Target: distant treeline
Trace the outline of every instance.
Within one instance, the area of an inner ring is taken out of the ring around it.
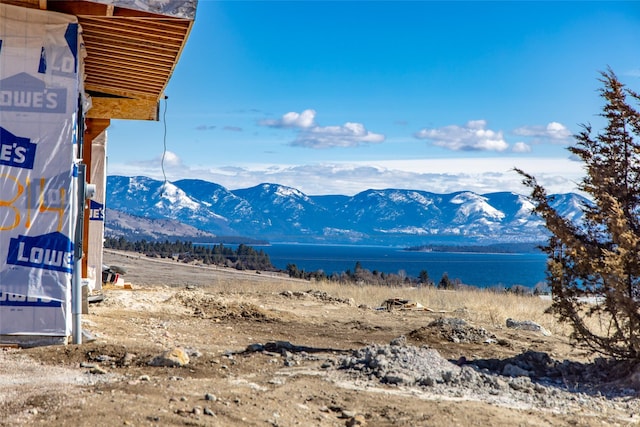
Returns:
[[[287,264],[286,271],[290,277],[309,280],[325,280],[343,283],[389,286],[433,285],[426,271],[421,272],[420,277],[416,278],[409,277],[402,271],[395,273],[390,273],[380,272],[376,270],[371,271],[362,267],[360,262],[356,262],[353,272],[349,269],[340,273],[334,273],[328,276],[323,270],[311,271],[308,272],[303,269],[299,269],[296,264]]]
[[[294,264],[288,264],[286,270],[290,277],[309,280],[322,280],[361,285],[399,286],[433,287],[443,290],[457,290],[474,288],[476,287],[463,284],[459,278],[451,279],[446,271],[437,282],[431,279],[427,270],[420,270],[418,277],[410,277],[402,270],[397,273],[386,273],[375,270],[371,271],[362,267],[361,262],[356,262],[353,272],[349,269],[344,272],[328,275],[321,270],[309,272],[299,268]],[[547,292],[546,285],[540,284],[533,289],[520,285],[514,285],[510,287],[496,286],[486,289],[490,291],[500,293],[504,292],[522,295],[539,295]]]
[[[486,245],[422,245],[409,247],[404,250],[409,251],[438,252],[452,252],[475,253],[492,253],[496,254],[505,253],[543,253],[540,247],[544,245],[542,242],[538,243],[528,242],[530,243],[502,243]]]
[[[151,242],[144,240],[131,242],[122,237],[105,239],[104,247],[112,249],[130,251],[142,253],[149,257],[170,258],[187,263],[198,262],[208,265],[217,265],[235,268],[239,270],[253,270],[276,271],[277,269],[272,265],[268,255],[261,250],[257,251],[252,247],[240,243],[235,250],[222,244],[209,245],[195,244],[189,241],[183,242],[178,240],[171,242],[167,240],[163,242]]]
[[[269,241],[265,240],[257,239],[241,236],[217,236],[212,238],[208,238],[205,240],[199,239],[198,242],[201,242],[215,244],[230,244],[237,245],[235,244],[256,245],[268,245]]]
[[[140,240],[132,242],[123,237],[113,238],[107,237],[104,244],[105,248],[135,252],[144,254],[150,257],[169,258],[180,262],[222,266],[243,270],[270,271],[280,271],[272,265],[268,255],[262,250],[257,251],[250,246],[240,244],[235,250],[222,244],[202,245],[188,241],[184,242],[178,240],[171,242],[167,240],[163,242]],[[349,269],[343,272],[328,275],[322,270],[308,272],[292,263],[288,264],[285,271],[290,277],[307,280],[332,281],[346,284],[392,286],[428,286],[446,290],[453,290],[471,287],[461,283],[460,279],[450,279],[446,271],[437,282],[431,279],[426,270],[421,270],[418,277],[410,277],[402,270],[396,273],[387,273],[363,268],[360,262],[356,262],[353,271]],[[498,292],[511,292],[521,294],[536,294],[542,291],[538,287],[534,290],[518,285],[509,288],[497,287],[489,289]]]

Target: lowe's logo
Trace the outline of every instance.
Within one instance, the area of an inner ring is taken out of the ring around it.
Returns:
[[[34,112],[39,113],[66,113],[66,100],[67,90],[64,88],[47,88],[44,82],[26,73],[22,72],[13,76],[0,80],[0,109],[7,111]]]
[[[17,136],[1,127],[0,128],[0,165],[15,167],[26,169],[33,169],[37,145],[30,142],[30,139]]]
[[[58,232],[55,232],[47,234],[33,237],[20,235],[16,238],[11,238],[9,245],[9,252],[7,258],[7,264],[11,264],[42,269],[58,271],[68,273],[72,273],[73,263],[73,244],[69,238]]]
[[[0,292],[0,306],[8,306],[31,307],[62,307],[62,302],[58,300],[53,300],[49,298],[45,298],[41,297],[39,298],[22,295]]]
[[[89,218],[90,220],[99,221],[104,221],[104,205],[100,203],[93,200],[90,200],[90,211]]]

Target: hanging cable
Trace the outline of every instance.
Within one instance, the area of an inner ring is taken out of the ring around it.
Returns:
[[[164,104],[163,123],[164,127],[163,140],[163,152],[161,160],[161,167],[164,180],[161,195],[161,197],[164,196],[164,192],[167,184],[167,179],[164,166],[165,157],[167,152],[167,129],[166,116],[168,104],[168,96],[164,95]]]

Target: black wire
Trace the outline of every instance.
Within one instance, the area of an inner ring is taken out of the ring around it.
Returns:
[[[164,166],[164,163],[167,150],[167,129],[166,116],[168,104],[168,97],[165,95],[164,100],[165,106],[163,116],[164,133],[163,136],[163,152],[161,160],[161,167],[164,180],[162,190],[161,197],[164,196],[164,192],[167,184],[167,179]]]

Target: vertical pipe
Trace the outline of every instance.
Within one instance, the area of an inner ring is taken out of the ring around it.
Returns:
[[[82,344],[82,292],[81,269],[81,258],[76,258],[74,261],[74,267],[72,279],[72,330],[73,334],[72,336],[74,344]]]
[[[85,177],[86,165],[78,162],[77,169],[75,200],[75,205],[77,209],[77,213],[74,244],[74,267],[72,277],[72,336],[74,344],[82,344],[82,264],[83,250],[82,246],[83,238],[84,211],[86,198],[85,193],[86,184]]]

